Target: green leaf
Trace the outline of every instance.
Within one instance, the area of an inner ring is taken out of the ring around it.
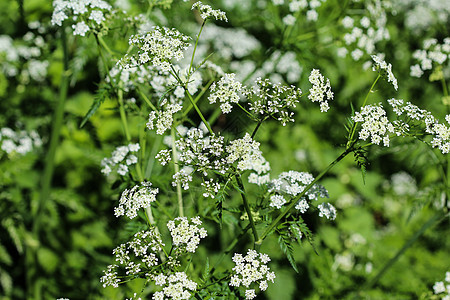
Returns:
[[[90,118],[91,118],[101,105],[107,98],[110,94],[110,92],[108,88],[105,84],[102,84],[97,91],[96,96],[95,94],[94,100],[88,112],[87,112],[80,125],[79,128],[82,128]]]
[[[282,224],[277,228],[277,232],[279,233],[278,243],[279,243],[281,249],[285,254],[293,269],[298,273],[299,273],[295,260],[293,256],[293,248],[291,239],[286,230],[282,230],[287,226],[286,224]]]

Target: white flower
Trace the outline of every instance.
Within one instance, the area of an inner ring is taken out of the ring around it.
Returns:
[[[320,71],[316,69],[313,69],[310,74],[309,79],[310,83],[313,85],[309,92],[308,98],[313,102],[320,102],[320,108],[321,112],[326,112],[329,108],[328,104],[328,100],[333,100],[334,96],[333,92],[331,91],[331,87],[329,79],[325,80],[324,76],[320,74]]]
[[[294,25],[296,21],[296,18],[291,14],[286,15],[283,19],[284,20],[282,20],[285,25],[290,26]]]
[[[319,216],[321,217],[325,216],[328,219],[334,220],[336,217],[336,209],[331,204],[327,203],[321,203],[323,204],[319,204],[318,208],[320,212],[319,211]]]
[[[194,3],[192,7],[192,9],[198,9],[200,13],[201,18],[205,20],[208,18],[213,18],[217,20],[221,20],[226,22],[228,21],[225,12],[224,12],[220,10],[213,10],[211,6],[202,4],[202,3],[203,2],[199,1],[195,3]]]
[[[380,56],[374,55],[371,56],[375,63],[373,67],[373,71],[378,71],[376,70],[383,71],[387,76],[388,82],[391,82],[395,89],[396,91],[398,88],[397,80],[395,77],[392,72],[392,65],[389,63],[388,65]]]
[[[165,72],[171,71],[171,65],[170,61],[173,59],[179,60],[184,57],[184,51],[188,48],[189,44],[187,43],[190,39],[189,37],[184,35],[177,30],[164,27],[155,26],[151,32],[144,34],[134,35],[130,37],[129,42],[130,45],[136,45],[138,49],[137,54],[131,56],[127,55],[118,62],[119,65],[126,69],[151,62],[155,66],[160,67]]]
[[[281,195],[272,195],[270,198],[270,206],[275,207],[279,209],[286,203],[286,199]]]
[[[186,217],[179,217],[167,223],[168,228],[172,237],[173,245],[184,249],[188,252],[194,253],[198,247],[201,239],[206,237],[207,233],[205,229],[199,227],[202,223],[198,216],[190,219],[192,223],[191,225]]]
[[[74,28],[73,34],[76,35],[85,36],[85,35],[90,29],[88,25],[83,21],[80,22],[75,25],[72,25],[73,30]]]
[[[389,133],[395,133],[394,126],[388,119],[385,111],[381,104],[375,105],[367,105],[361,108],[361,112],[356,112],[352,119],[356,122],[362,122],[362,128],[359,134],[359,139],[366,140],[370,137],[373,144],[379,145],[382,140],[384,145],[385,146],[389,147]]]
[[[266,264],[271,260],[266,254],[258,253],[257,251],[248,249],[246,257],[241,255],[243,254],[235,253],[232,259],[235,264],[229,284],[231,286],[238,287],[242,285],[246,288],[246,299],[252,299],[256,297],[255,289],[248,289],[254,283],[260,287],[263,291],[267,289],[267,281],[273,282],[275,275]]]
[[[148,182],[142,182],[141,185],[137,185],[129,190],[127,189],[123,192],[119,201],[119,206],[115,210],[115,216],[118,217],[124,215],[124,214],[131,219],[137,216],[137,211],[141,208],[145,209],[151,205],[151,203],[156,201],[156,195],[160,190],[157,188],[151,188],[152,183]]]
[[[238,93],[242,88],[242,84],[235,80],[235,76],[234,72],[229,74],[225,74],[218,82],[211,85],[211,93],[208,98],[210,103],[215,103],[218,101],[223,104],[220,106],[223,113],[227,113],[231,112],[231,108],[232,108],[230,103],[238,103],[240,98]]]

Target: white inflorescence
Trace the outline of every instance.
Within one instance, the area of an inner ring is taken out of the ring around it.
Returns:
[[[107,2],[100,0],[54,0],[53,5],[54,9],[51,21],[52,25],[62,26],[63,22],[70,17],[77,24],[73,24],[72,27],[74,29],[73,34],[83,36],[91,29],[89,25],[85,23],[84,19],[92,20],[93,22],[91,26],[99,25],[105,20],[104,13],[112,10],[112,7]]]
[[[205,238],[207,235],[206,229],[198,227],[202,224],[200,217],[191,218],[191,225],[186,217],[178,217],[173,220],[168,222],[167,225],[173,240],[173,245],[184,249],[188,252],[194,253],[199,245],[201,238]]]
[[[444,281],[440,281],[436,282],[433,286],[433,290],[434,294],[438,295],[444,300],[450,300],[450,272],[446,272],[445,276]]]
[[[389,63],[388,65],[380,56],[374,55],[371,56],[375,63],[373,67],[373,71],[378,71],[382,72],[387,76],[388,82],[391,82],[395,89],[396,91],[398,88],[397,80],[392,72],[392,65]]]
[[[365,141],[370,137],[373,144],[379,145],[382,140],[384,145],[384,146],[388,147],[390,142],[389,133],[395,133],[394,125],[389,121],[386,115],[386,111],[385,111],[381,104],[367,105],[361,108],[361,112],[356,112],[352,119],[356,122],[362,122],[362,128],[359,134],[359,138]]]
[[[25,155],[26,153],[31,152],[34,148],[42,146],[42,141],[40,137],[36,131],[31,131],[29,134],[25,131],[16,132],[10,128],[6,127],[0,129],[0,149],[9,154],[16,153],[21,155]]]
[[[160,67],[162,71],[171,71],[172,64],[170,62],[172,59],[179,60],[184,57],[184,52],[189,46],[189,37],[181,33],[177,30],[164,27],[154,26],[152,31],[144,34],[132,35],[129,40],[129,45],[136,45],[139,50],[136,55],[127,55],[118,62],[119,65],[126,69],[150,63],[154,66]]]
[[[151,228],[150,230],[137,232],[129,242],[120,245],[113,250],[113,255],[115,256],[115,260],[118,264],[109,265],[100,280],[103,284],[103,287],[110,286],[117,288],[120,282],[117,269],[121,266],[125,268],[127,275],[138,275],[142,268],[150,268],[158,265],[159,261],[155,253],[162,251],[163,244],[159,234],[155,228]]]
[[[268,184],[270,193],[276,193],[271,196],[269,205],[278,209],[279,209],[287,202],[281,194],[286,194],[289,198],[295,197],[305,191],[305,188],[314,181],[314,177],[310,173],[293,171],[281,173],[276,179],[271,180]],[[325,188],[319,185],[315,184],[299,199],[295,207],[298,210],[302,213],[304,213],[308,210],[310,201],[322,198],[328,198],[328,193]]]
[[[201,3],[203,2],[199,1],[195,3],[194,3],[191,9],[195,9],[199,10],[201,18],[205,20],[209,18],[213,18],[217,20],[221,20],[226,22],[228,21],[225,12],[224,12],[220,10],[213,10],[211,6],[203,4]]]
[[[144,209],[150,206],[152,202],[156,202],[156,196],[160,189],[157,188],[151,188],[152,183],[148,182],[142,182],[141,185],[137,185],[130,189],[131,190],[126,189],[122,194],[119,202],[119,206],[114,209],[116,218],[117,217],[124,215],[131,219],[137,216],[137,211],[142,208]]]
[[[104,158],[101,163],[103,168],[101,172],[108,176],[117,165],[117,174],[124,176],[129,172],[128,166],[132,165],[137,163],[137,156],[132,153],[139,151],[140,147],[138,143],[135,144],[130,144],[127,146],[122,146],[118,147],[112,152],[112,156],[109,158]]]
[[[247,287],[245,294],[247,299],[252,299],[256,297],[255,290],[249,288],[253,283],[258,284],[260,290],[265,291],[268,286],[268,281],[273,283],[276,276],[274,272],[270,272],[270,268],[266,266],[270,260],[269,256],[265,254],[259,253],[257,251],[248,249],[246,257],[241,254],[235,253],[233,257],[233,262],[235,263],[229,285],[237,287],[242,286]]]
[[[155,283],[156,285],[163,286],[163,290],[154,293],[152,298],[153,300],[176,299],[191,299],[191,292],[195,291],[197,287],[197,283],[189,279],[184,272],[177,272],[168,276],[161,274],[156,278]]]
[[[421,77],[424,73],[424,71],[431,70],[433,67],[433,63],[440,65],[444,65],[445,62],[450,60],[450,36],[444,39],[442,44],[439,44],[436,39],[428,39],[424,41],[424,49],[416,50],[413,54],[413,58],[417,60],[418,63],[410,67],[410,75],[414,77]]]
[[[229,74],[225,74],[218,82],[211,85],[211,93],[209,97],[208,97],[210,104],[215,103],[218,101],[221,103],[220,108],[224,114],[232,112],[232,107],[231,103],[238,103],[240,99],[239,93],[242,88],[242,84],[235,80],[235,74],[231,73]]]
[[[320,102],[320,109],[322,113],[328,111],[329,107],[328,101],[333,100],[334,96],[333,92],[331,90],[330,80],[327,77],[326,82],[324,76],[323,76],[318,69],[313,69],[310,74],[309,78],[309,82],[313,85],[309,92],[308,98],[313,102]]]
[[[289,122],[295,122],[292,118],[294,113],[289,111],[289,109],[295,108],[297,103],[299,102],[302,91],[292,86],[286,86],[284,85],[271,83],[268,79],[263,80],[260,78],[256,78],[256,85],[251,89],[246,89],[243,93],[249,102],[249,110],[258,116],[258,119],[265,116],[273,116],[278,114],[277,120],[281,122],[284,126]]]
[[[433,148],[437,148],[444,154],[450,153],[450,127],[444,124],[439,123],[437,119],[428,111],[420,108],[409,102],[404,103],[404,101],[400,99],[389,99],[388,103],[392,106],[393,110],[399,117],[403,116],[408,118],[410,123],[416,121],[423,124],[425,133],[426,133],[432,136],[431,145]],[[398,121],[397,123],[401,130],[397,130],[399,135],[403,135],[407,133],[409,128],[408,124],[402,121]],[[445,119],[448,125],[450,125],[450,115],[446,115]]]
[[[334,206],[329,203],[323,203],[318,205],[319,212],[319,216],[321,217],[325,216],[327,219],[334,220],[336,217],[336,210]]]

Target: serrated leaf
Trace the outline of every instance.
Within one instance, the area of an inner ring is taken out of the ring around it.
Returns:
[[[80,125],[79,128],[82,128],[86,123],[94,114],[99,108],[109,95],[109,93],[108,89],[104,86],[100,86],[100,88],[98,89],[93,102],[88,112],[87,112]]]
[[[207,257],[206,259],[205,266],[202,276],[201,280],[204,282],[205,282],[209,279],[210,275],[209,258]]]
[[[298,273],[299,273],[295,260],[293,256],[293,248],[291,240],[289,236],[286,231],[281,231],[277,230],[279,234],[278,242],[282,251],[284,252],[293,269]]]

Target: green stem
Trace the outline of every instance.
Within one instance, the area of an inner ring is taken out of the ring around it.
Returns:
[[[42,176],[41,187],[37,209],[33,217],[33,221],[32,230],[35,240],[39,242],[39,233],[41,228],[41,224],[47,202],[50,196],[51,183],[54,171],[55,163],[55,157],[59,142],[61,128],[63,124],[64,110],[66,99],[67,99],[70,75],[68,50],[65,29],[63,26],[61,29],[61,41],[63,53],[63,70],[59,93],[59,98],[56,109],[54,113],[52,131],[45,161],[45,165]],[[34,299],[41,299],[40,289],[33,280],[37,273],[36,271],[37,265],[36,249],[30,246],[26,254],[27,265],[27,276],[28,296]]]
[[[131,136],[129,131],[127,119],[124,106],[123,97],[122,81],[119,82],[118,93],[119,111],[123,127],[126,138],[129,143],[131,140]]]
[[[176,126],[172,126],[171,130],[172,144],[172,150],[173,158],[175,173],[178,173],[179,171],[178,159],[178,155],[175,143],[175,132],[174,127]],[[178,202],[179,216],[181,217],[185,216],[184,215],[183,201],[182,196],[181,184],[178,180],[177,185],[177,196]]]
[[[434,215],[414,234],[404,245],[396,254],[395,256],[391,258],[375,276],[374,278],[362,286],[362,289],[366,290],[369,289],[375,285],[389,268],[393,266],[393,265],[408,248],[410,248],[413,243],[429,228],[439,223],[449,216],[449,214],[443,214],[442,212],[438,212],[438,213]]]
[[[194,59],[198,43],[200,36],[202,32],[203,28],[204,27],[206,23],[206,19],[205,19],[202,24],[198,34],[196,40],[193,52],[191,59],[189,70],[189,77],[190,75],[192,70],[193,64]]]
[[[196,97],[195,96],[194,102],[197,103],[198,101],[204,94],[209,88],[210,86],[214,81],[214,79],[210,79],[209,81]],[[191,103],[187,108],[182,114],[182,117],[185,117],[190,111],[193,107],[193,106]]]
[[[150,107],[153,111],[158,111],[157,109],[151,102],[148,98],[142,91],[138,86],[138,89],[137,90],[139,94]]]
[[[337,158],[325,169],[307,186],[305,188],[302,193],[296,196],[293,200],[279,216],[269,225],[256,243],[260,245],[266,237],[277,225],[289,212],[297,203],[299,199],[303,197],[307,191],[329,171],[335,165],[339,162],[350,153],[353,151],[354,143],[348,148]]]
[[[253,218],[252,213],[247,200],[245,191],[243,183],[241,178],[239,174],[235,176],[239,189],[239,191],[241,195],[244,205],[244,207],[248,216],[254,238],[255,245],[258,246],[261,244],[256,245],[256,242],[259,241],[258,233],[257,232]]]
[[[381,74],[378,74],[377,78],[376,78],[371,87],[365,98],[361,107],[364,107],[366,104],[370,94],[371,94],[377,82],[381,76]],[[359,122],[355,122],[352,127],[350,137],[347,143],[347,147],[349,147],[350,144],[353,143],[353,139],[356,131],[357,126]]]
[[[262,120],[259,120],[255,128],[252,133],[251,138],[254,139],[255,135],[256,135],[257,131],[258,130],[265,119],[260,119]]]
[[[197,113],[200,117],[203,122],[207,128],[210,134],[213,135],[214,135],[214,133],[208,122],[203,115],[192,97],[185,86],[183,86],[185,90],[186,95],[187,94],[190,101]]]

